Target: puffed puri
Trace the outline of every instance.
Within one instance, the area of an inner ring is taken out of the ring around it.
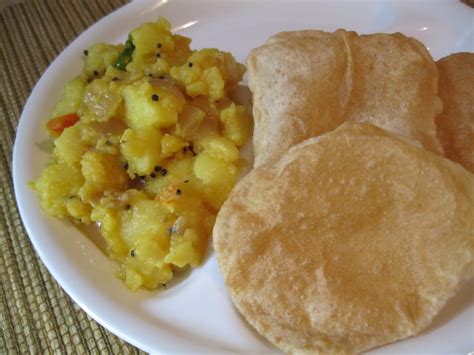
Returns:
[[[445,157],[462,165],[471,172],[474,173],[474,53],[467,53],[466,52],[452,54],[439,60],[437,64],[439,72],[439,94],[443,101],[444,105],[444,109],[442,113],[436,117],[437,133],[445,152]]]
[[[363,123],[345,123],[334,131],[305,141],[293,147],[277,162],[265,164],[253,170],[238,183],[219,212],[213,233],[214,245],[221,271],[235,306],[253,327],[277,347],[288,353],[305,354],[341,352],[356,353],[414,335],[427,327],[435,316],[458,289],[461,281],[474,275],[474,176],[458,164],[410,144],[372,125]]]
[[[378,33],[367,35],[359,35],[355,32],[340,29],[332,33],[314,30],[284,32],[274,35],[263,45],[252,50],[247,59],[249,86],[252,93],[255,125],[253,140],[256,167],[267,162],[275,161],[292,146],[312,137],[331,131],[345,122],[359,122],[370,123],[411,140],[442,156],[443,151],[436,135],[435,117],[442,111],[442,103],[438,95],[438,72],[435,63],[426,48],[417,40],[399,33],[391,34]]]

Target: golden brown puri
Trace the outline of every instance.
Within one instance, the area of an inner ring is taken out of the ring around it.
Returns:
[[[438,137],[444,149],[446,157],[461,164],[474,174],[474,53],[456,53],[441,59],[437,63],[439,74],[439,93],[444,105],[443,111],[436,119]]]
[[[359,352],[413,335],[425,328],[457,289],[461,280],[472,275],[474,255],[474,176],[457,164],[406,142],[372,125],[359,123],[345,123],[334,131],[305,141],[293,147],[276,163],[260,165],[239,182],[219,212],[214,229],[214,244],[221,270],[235,305],[251,325],[280,349],[290,353]]]
[[[345,121],[371,123],[412,140],[418,141],[426,148],[437,153],[442,153],[442,148],[437,139],[434,118],[442,110],[442,104],[437,94],[438,75],[436,66],[427,50],[416,40],[400,34],[384,34],[362,35],[342,30],[331,33],[307,30],[309,31],[283,32],[272,37],[262,46],[252,50],[247,60],[249,75],[249,86],[253,94],[255,127],[254,136],[255,166],[277,159],[293,145],[311,137],[333,130]]]

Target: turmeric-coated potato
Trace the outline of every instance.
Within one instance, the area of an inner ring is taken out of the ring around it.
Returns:
[[[130,290],[157,288],[173,279],[174,271],[198,266],[203,259],[217,212],[237,180],[240,163],[239,149],[250,136],[251,123],[244,107],[235,104],[229,96],[244,74],[244,66],[235,61],[231,54],[214,49],[190,50],[190,38],[171,33],[168,21],[161,17],[157,22],[144,24],[133,30],[124,45],[92,44],[84,53],[84,72],[67,84],[47,126],[54,140],[52,163],[32,185],[37,192],[44,210],[52,216],[73,221],[81,230],[98,232],[103,239],[96,243],[118,266],[118,275]]]

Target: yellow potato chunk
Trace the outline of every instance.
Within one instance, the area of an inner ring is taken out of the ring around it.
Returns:
[[[251,130],[252,130],[250,117],[246,112],[245,106],[237,105],[233,103],[221,111],[219,117],[221,123],[223,127],[223,136],[227,138],[233,142],[236,146],[240,147],[248,140],[251,135]]]
[[[68,82],[64,88],[60,99],[54,107],[51,117],[56,117],[68,114],[77,112],[81,102],[85,86],[86,86],[87,82],[83,77],[80,76]]]
[[[113,66],[112,66],[107,67],[107,68],[103,78],[104,79],[109,82],[111,88],[112,88],[112,84],[115,86],[121,86],[127,84],[131,77],[130,73],[118,69]]]
[[[140,270],[140,268],[134,268],[133,265],[128,264],[124,264],[124,266],[119,274],[124,281],[125,285],[130,289],[134,291],[141,287],[144,287],[150,289],[155,289],[161,284],[166,284],[173,276],[173,272],[170,265],[165,264],[160,268],[154,268],[151,273],[146,273]],[[139,267],[142,266],[140,263]]]
[[[131,269],[141,276],[134,279],[132,289],[142,286],[150,288],[154,288],[160,283],[165,283],[172,278],[172,273],[170,267],[163,262],[169,250],[170,240],[168,230],[173,222],[173,216],[169,214],[167,210],[156,201],[144,199],[130,203],[130,207],[122,213],[121,228],[122,238],[127,242],[130,252],[126,262],[125,276],[127,271]]]
[[[189,181],[185,184],[191,184],[194,178],[193,171],[193,165],[192,152],[187,153],[182,155],[173,160],[165,167],[163,167],[167,172],[165,176],[161,176],[161,172],[157,172],[156,178],[148,179],[145,190],[160,197],[165,191],[166,188],[175,194],[177,188],[180,188],[184,183],[184,181]]]
[[[199,150],[203,150],[209,155],[215,158],[231,163],[235,161],[239,158],[239,151],[233,142],[228,139],[224,137],[218,136],[210,136],[198,141],[196,145]]]
[[[121,140],[121,152],[123,156],[128,163],[128,169],[129,173],[143,176],[151,173],[156,165],[158,165],[161,160],[161,145],[162,135],[160,131],[154,128],[144,129],[143,128],[137,130],[127,129],[123,134]]]
[[[169,214],[167,210],[157,201],[153,200],[145,199],[130,204],[130,208],[123,213],[122,220],[122,233],[123,237],[127,242],[130,247],[134,247],[140,243],[144,239],[151,238],[158,241],[161,249],[165,252],[169,247],[169,239],[167,230],[172,224],[174,220]]]
[[[209,154],[204,152],[197,156],[194,162],[194,173],[204,184],[209,185],[214,185],[221,184],[226,186],[231,185],[235,180],[237,173],[237,169],[234,165],[227,162],[223,160],[216,158]]]
[[[202,79],[204,83],[206,83],[210,97],[215,100],[222,99],[225,94],[224,90],[225,82],[218,68],[216,67],[212,67],[205,70],[202,75]],[[193,96],[198,96],[196,95],[190,95]]]
[[[171,68],[170,74],[174,79],[183,84],[186,88],[186,93],[192,97],[196,97],[200,95],[207,96],[214,101],[222,99],[230,88],[234,87],[238,81],[240,81],[245,71],[244,67],[236,61],[230,53],[220,51],[216,49],[203,49],[192,53],[188,60],[188,62],[178,67]]]
[[[130,127],[136,129],[154,127],[158,128],[163,127],[167,127],[176,123],[179,114],[182,110],[185,103],[184,97],[176,95],[172,91],[165,88],[155,88],[147,80],[142,80],[126,87],[123,92],[123,96],[125,101],[125,120]]]
[[[197,247],[192,244],[198,243],[199,239],[199,234],[195,230],[191,229],[186,229],[182,236],[178,236],[172,239],[171,244],[170,251],[166,257],[165,261],[168,263],[173,264],[179,267],[183,267],[187,265],[196,266],[199,264],[202,258],[202,255]]]
[[[59,161],[70,165],[78,164],[82,158],[82,156],[88,148],[88,144],[81,139],[81,128],[79,124],[74,125],[74,126],[66,128],[63,132],[54,142],[55,147],[54,149],[54,153],[58,158]]]
[[[117,59],[119,55],[123,48],[123,45],[115,45],[100,43],[92,45],[88,48],[87,52],[87,56],[85,56],[85,63],[84,74],[88,77],[94,78],[101,76],[105,72],[107,67],[113,64]]]
[[[157,58],[155,62],[152,64],[145,67],[147,68],[145,72],[145,73],[149,75],[156,76],[161,76],[166,75],[169,71],[171,67],[169,63],[163,58]]]
[[[46,168],[40,177],[33,185],[34,189],[38,192],[42,206],[47,213],[58,218],[64,218],[70,215],[66,206],[66,202],[69,197],[76,195],[83,184],[84,180],[79,169],[75,167],[67,165],[63,163],[53,164]]]
[[[130,71],[145,63],[150,60],[154,59],[159,50],[169,52],[174,51],[175,47],[173,36],[170,31],[170,23],[161,17],[154,23],[146,23],[131,32],[131,35],[135,49],[133,53],[133,63],[135,63],[126,69]]]
[[[76,196],[72,196],[66,200],[65,204],[68,214],[73,218],[80,221],[85,224],[91,224],[91,219],[90,217],[92,209],[91,205],[87,203],[84,203],[81,199]]]
[[[146,23],[131,32],[132,41],[135,47],[133,54],[133,61],[127,65],[127,71],[132,72],[144,72],[148,74],[160,75],[167,74],[172,65],[180,65],[184,64],[191,53],[189,45],[191,41],[190,39],[179,35],[173,35],[170,31],[170,24],[163,18],[159,18],[157,22],[153,23]]]
[[[186,141],[176,136],[169,134],[165,134],[162,139],[161,142],[162,148],[162,152],[164,156],[169,156],[181,150],[185,147],[189,145]]]
[[[122,264],[122,267],[119,273],[119,275],[124,282],[125,284],[130,290],[135,291],[139,289],[143,284],[144,282],[143,278],[140,274],[139,272],[132,268],[127,264]]]
[[[238,170],[233,164],[214,157],[205,151],[196,157],[193,167],[194,173],[204,186],[203,187],[203,195],[208,203],[210,203],[212,207],[218,209],[224,201],[237,180]]]
[[[126,258],[129,249],[122,237],[120,231],[121,231],[120,216],[120,209],[109,207],[107,203],[103,203],[102,202],[94,207],[91,213],[91,220],[100,224],[100,232],[106,242],[107,248],[107,252],[110,258],[122,262]]]
[[[122,164],[118,155],[114,156],[92,151],[84,153],[81,163],[81,172],[85,179],[85,183],[80,190],[79,194],[83,201],[90,201],[101,197],[105,191],[117,191],[124,190],[127,186],[129,179]]]
[[[218,100],[224,97],[224,89],[225,83],[217,67],[212,67],[202,71],[200,79],[193,82],[186,86],[187,94],[193,97],[196,97],[201,95],[205,96],[209,96],[212,100]],[[188,77],[192,77],[191,75]]]
[[[96,144],[101,134],[97,131],[95,126],[84,122],[80,121],[73,126],[65,128],[62,134],[54,140],[54,154],[57,158],[59,162],[65,163],[71,165],[78,165],[84,153]]]

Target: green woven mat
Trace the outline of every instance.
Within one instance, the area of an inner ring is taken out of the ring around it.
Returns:
[[[22,109],[33,87],[49,64],[71,41],[96,21],[124,4],[126,0],[47,0],[43,1],[24,1],[0,11],[0,115],[1,154],[0,165],[0,320],[0,353],[17,354],[80,353],[140,353],[137,349],[126,343],[103,328],[82,311],[57,284],[37,256],[22,225],[15,201],[11,177],[12,171],[12,155],[15,132]]]

